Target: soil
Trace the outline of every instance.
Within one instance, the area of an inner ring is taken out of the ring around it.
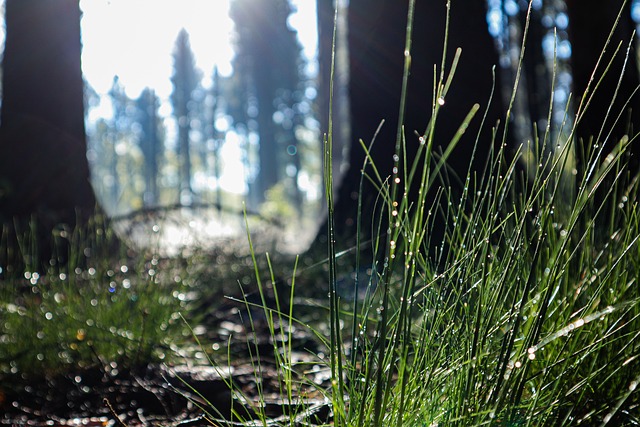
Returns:
[[[303,328],[292,328],[291,355],[293,372],[292,399],[288,401],[282,373],[278,366],[275,350],[285,347],[288,325],[277,325],[273,340],[262,309],[251,310],[253,328],[247,320],[249,313],[244,303],[230,301],[206,319],[206,323],[194,329],[200,341],[208,344],[208,348],[194,346],[180,350],[183,362],[170,365],[154,364],[135,370],[122,371],[106,366],[99,366],[53,378],[30,380],[19,388],[0,386],[0,425],[57,426],[195,426],[202,425],[229,426],[252,425],[246,421],[257,420],[259,411],[268,419],[267,425],[289,425],[290,414],[294,413],[297,426],[328,425],[331,421],[331,412],[324,393],[330,386],[330,374],[317,338]],[[232,362],[221,361],[228,353]],[[210,355],[216,359],[213,363],[209,359]]]

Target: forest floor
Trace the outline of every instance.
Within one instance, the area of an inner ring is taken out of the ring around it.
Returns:
[[[192,330],[183,339],[162,351],[173,356],[164,363],[137,363],[138,368],[125,369],[96,353],[91,367],[74,370],[53,377],[13,378],[10,384],[0,382],[0,425],[58,426],[221,425],[247,425],[247,420],[270,419],[265,425],[289,424],[293,412],[298,425],[325,425],[330,422],[331,415],[324,391],[330,389],[330,371],[325,357],[326,351],[317,331],[326,332],[325,308],[320,300],[300,296],[294,298],[295,319],[313,324],[290,323],[282,318],[271,323],[266,321],[268,313],[262,304],[274,310],[276,305],[270,280],[264,277],[266,300],[262,300],[255,286],[254,262],[259,263],[260,275],[269,271],[263,252],[275,248],[273,236],[259,236],[256,251],[257,261],[250,259],[245,235],[212,251],[196,254],[189,252],[186,258],[165,258],[158,267],[169,275],[185,273],[196,286],[198,295],[185,316]],[[293,257],[287,256],[285,261],[277,259],[275,267],[284,269],[280,277],[290,277]],[[292,372],[289,389],[285,384],[285,370]],[[282,288],[288,293],[290,279],[283,279]],[[284,312],[289,309],[288,301],[281,302]],[[282,354],[286,352],[286,366],[282,366]],[[238,287],[243,282],[251,291]]]
[[[293,370],[298,373],[296,394],[289,402],[283,390],[282,371],[278,368],[274,350],[282,347],[277,330],[274,339],[268,325],[256,309],[249,326],[247,308],[243,302],[231,300],[193,330],[201,343],[209,343],[207,348],[194,345],[190,348],[173,349],[180,352],[182,363],[154,364],[135,372],[121,372],[109,369],[109,364],[52,378],[40,379],[26,386],[20,391],[0,391],[0,425],[59,426],[144,426],[247,425],[245,421],[258,419],[258,410],[270,420],[267,425],[278,425],[295,410],[299,426],[326,425],[330,420],[330,410],[322,391],[329,388],[330,374],[318,339],[303,328],[296,328],[292,335],[290,359]],[[209,357],[228,355],[231,362],[212,361]],[[234,392],[229,389],[232,381]]]

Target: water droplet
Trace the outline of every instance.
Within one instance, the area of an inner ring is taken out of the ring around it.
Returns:
[[[437,101],[440,106],[443,106],[445,103],[445,101],[443,97],[439,97]]]

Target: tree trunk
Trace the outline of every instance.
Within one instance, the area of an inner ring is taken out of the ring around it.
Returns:
[[[89,181],[90,177],[86,151],[83,105],[83,83],[81,69],[80,12],[78,0],[6,0],[6,38],[3,62],[3,93],[0,134],[0,221],[10,225],[14,217],[25,220],[35,217],[40,229],[39,233],[45,258],[51,230],[59,223],[74,225],[77,218],[86,219],[95,207],[95,198]]]
[[[256,184],[257,189],[258,203],[263,203],[266,199],[266,192],[278,183],[279,179],[279,162],[278,153],[280,148],[276,142],[275,125],[272,119],[274,112],[273,100],[275,96],[274,78],[273,73],[277,72],[275,63],[261,71],[258,71],[255,75],[255,87],[258,106],[258,114],[257,118],[259,139],[259,149],[258,153],[259,163],[259,171]],[[273,56],[269,55],[272,59],[276,59]],[[254,61],[254,66],[258,66]]]
[[[569,19],[569,34],[572,47],[573,90],[577,107],[591,79],[592,83],[588,96],[593,93],[595,84],[599,81],[618,44],[622,42],[620,50],[613,60],[611,67],[597,89],[587,110],[581,116],[577,127],[576,138],[578,145],[578,161],[583,163],[578,169],[583,171],[584,165],[581,153],[586,153],[590,147],[606,144],[605,155],[625,134],[631,137],[640,130],[640,95],[634,94],[628,105],[624,106],[640,83],[636,52],[634,42],[625,68],[624,63],[627,46],[632,42],[635,25],[631,17],[631,1],[625,2],[621,17],[595,74],[594,69],[607,40],[623,2],[607,0],[566,0]],[[638,169],[640,152],[636,141],[630,149],[630,170],[635,173]],[[621,75],[621,83],[617,97],[613,98]],[[614,124],[619,112],[623,112],[620,120]]]
[[[350,167],[343,180],[335,207],[335,229],[342,246],[349,246],[354,242],[347,237],[354,237],[358,191],[364,153],[357,141],[362,138],[368,146],[381,121],[385,120],[371,152],[374,162],[383,177],[389,176],[392,171],[398,121],[404,58],[408,0],[351,0],[348,21],[348,39],[350,71],[349,92],[352,140],[349,155]],[[491,67],[498,64],[498,55],[487,29],[485,3],[476,1],[469,4],[454,3],[451,12],[446,64],[449,70],[456,48],[462,47],[462,56],[450,90],[437,121],[435,133],[436,151],[443,151],[474,104],[479,103],[483,111],[487,107],[493,83]],[[434,65],[439,72],[442,59],[446,17],[446,1],[416,2],[411,66],[404,123],[407,149],[407,158],[410,165],[419,145],[418,136],[424,133],[430,118],[433,93]],[[482,113],[480,113],[472,122],[448,163],[450,169],[459,176],[460,189],[467,173]],[[496,94],[480,138],[474,166],[483,166],[491,144],[491,128],[502,115],[500,95]],[[378,194],[374,186],[365,180],[363,191],[363,232],[370,229],[374,205]],[[414,185],[410,190],[409,198],[417,195],[418,187]],[[326,234],[326,226],[320,230],[319,241]],[[443,234],[441,225],[436,232]],[[455,186],[455,178],[449,173]]]

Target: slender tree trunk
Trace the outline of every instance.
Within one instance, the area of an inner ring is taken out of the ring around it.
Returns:
[[[267,69],[257,72],[256,77],[255,86],[258,105],[258,116],[257,116],[259,139],[259,168],[257,187],[258,204],[265,201],[266,192],[279,182],[279,178],[278,174],[279,168],[279,158],[278,154],[279,148],[276,141],[275,126],[273,119],[274,108],[273,103],[274,95],[273,76],[271,74],[278,71],[268,66]]]
[[[193,191],[191,187],[191,166],[190,143],[190,134],[191,126],[189,120],[188,112],[185,112],[185,114],[180,116],[178,131],[178,152],[180,176],[179,177],[180,182],[179,195],[179,203],[189,205],[193,202]]]
[[[349,93],[352,141],[349,156],[350,167],[343,180],[335,207],[336,235],[343,237],[354,236],[358,192],[364,153],[357,141],[361,138],[368,146],[382,120],[386,121],[376,138],[371,155],[383,177],[389,176],[392,171],[398,121],[404,58],[408,0],[351,0],[348,18],[348,38],[350,73]],[[449,70],[456,48],[462,47],[462,56],[450,90],[436,125],[435,137],[438,152],[444,149],[474,104],[478,102],[483,110],[487,107],[493,85],[492,66],[499,64],[492,37],[488,34],[484,1],[476,1],[463,4],[454,2],[452,7],[446,63]],[[419,144],[417,134],[424,133],[430,118],[433,93],[434,67],[439,71],[442,60],[446,17],[446,0],[426,2],[417,1],[411,57],[411,69],[404,122],[407,148],[407,159],[410,164]],[[461,187],[467,172],[481,118],[476,116],[449,161],[450,169],[458,175],[459,179],[450,174],[452,185]],[[502,114],[500,95],[496,95],[480,138],[474,166],[483,165],[491,145],[491,129]],[[373,185],[365,179],[363,191],[363,231],[369,230],[374,206],[378,193]],[[415,197],[419,188],[413,186],[408,197]],[[353,243],[348,239],[339,239],[346,246]],[[318,240],[322,239],[326,227],[322,227]]]
[[[636,93],[631,97],[640,84],[636,50],[634,40],[626,66],[624,65],[627,46],[632,42],[635,25],[631,17],[631,1],[626,2],[618,25],[613,32],[611,40],[595,73],[594,70],[622,5],[622,0],[567,0],[566,4],[569,17],[569,34],[572,47],[573,89],[577,106],[591,81],[588,97],[593,93],[593,97],[587,110],[580,114],[576,135],[579,154],[606,143],[605,154],[625,135],[631,137],[640,130],[640,95]],[[630,170],[635,173],[638,169],[640,152],[638,143],[634,142],[630,152]],[[614,57],[610,69],[602,79],[604,70],[611,59],[619,42],[621,45],[620,52]],[[614,95],[621,76],[620,87],[614,100]],[[602,78],[601,83],[594,94],[595,84]],[[624,112],[619,121],[615,121],[620,112]],[[578,154],[578,161],[584,160]],[[583,163],[579,170],[585,168]]]
[[[2,74],[3,93],[0,135],[0,220],[4,223],[12,223],[12,218],[17,217],[27,220],[34,216],[40,227],[39,238],[45,258],[52,228],[61,223],[73,225],[78,217],[86,218],[95,208],[95,199],[89,180],[90,175],[86,153],[83,101],[83,83],[81,71],[80,11],[78,0],[6,0],[6,37]]]

